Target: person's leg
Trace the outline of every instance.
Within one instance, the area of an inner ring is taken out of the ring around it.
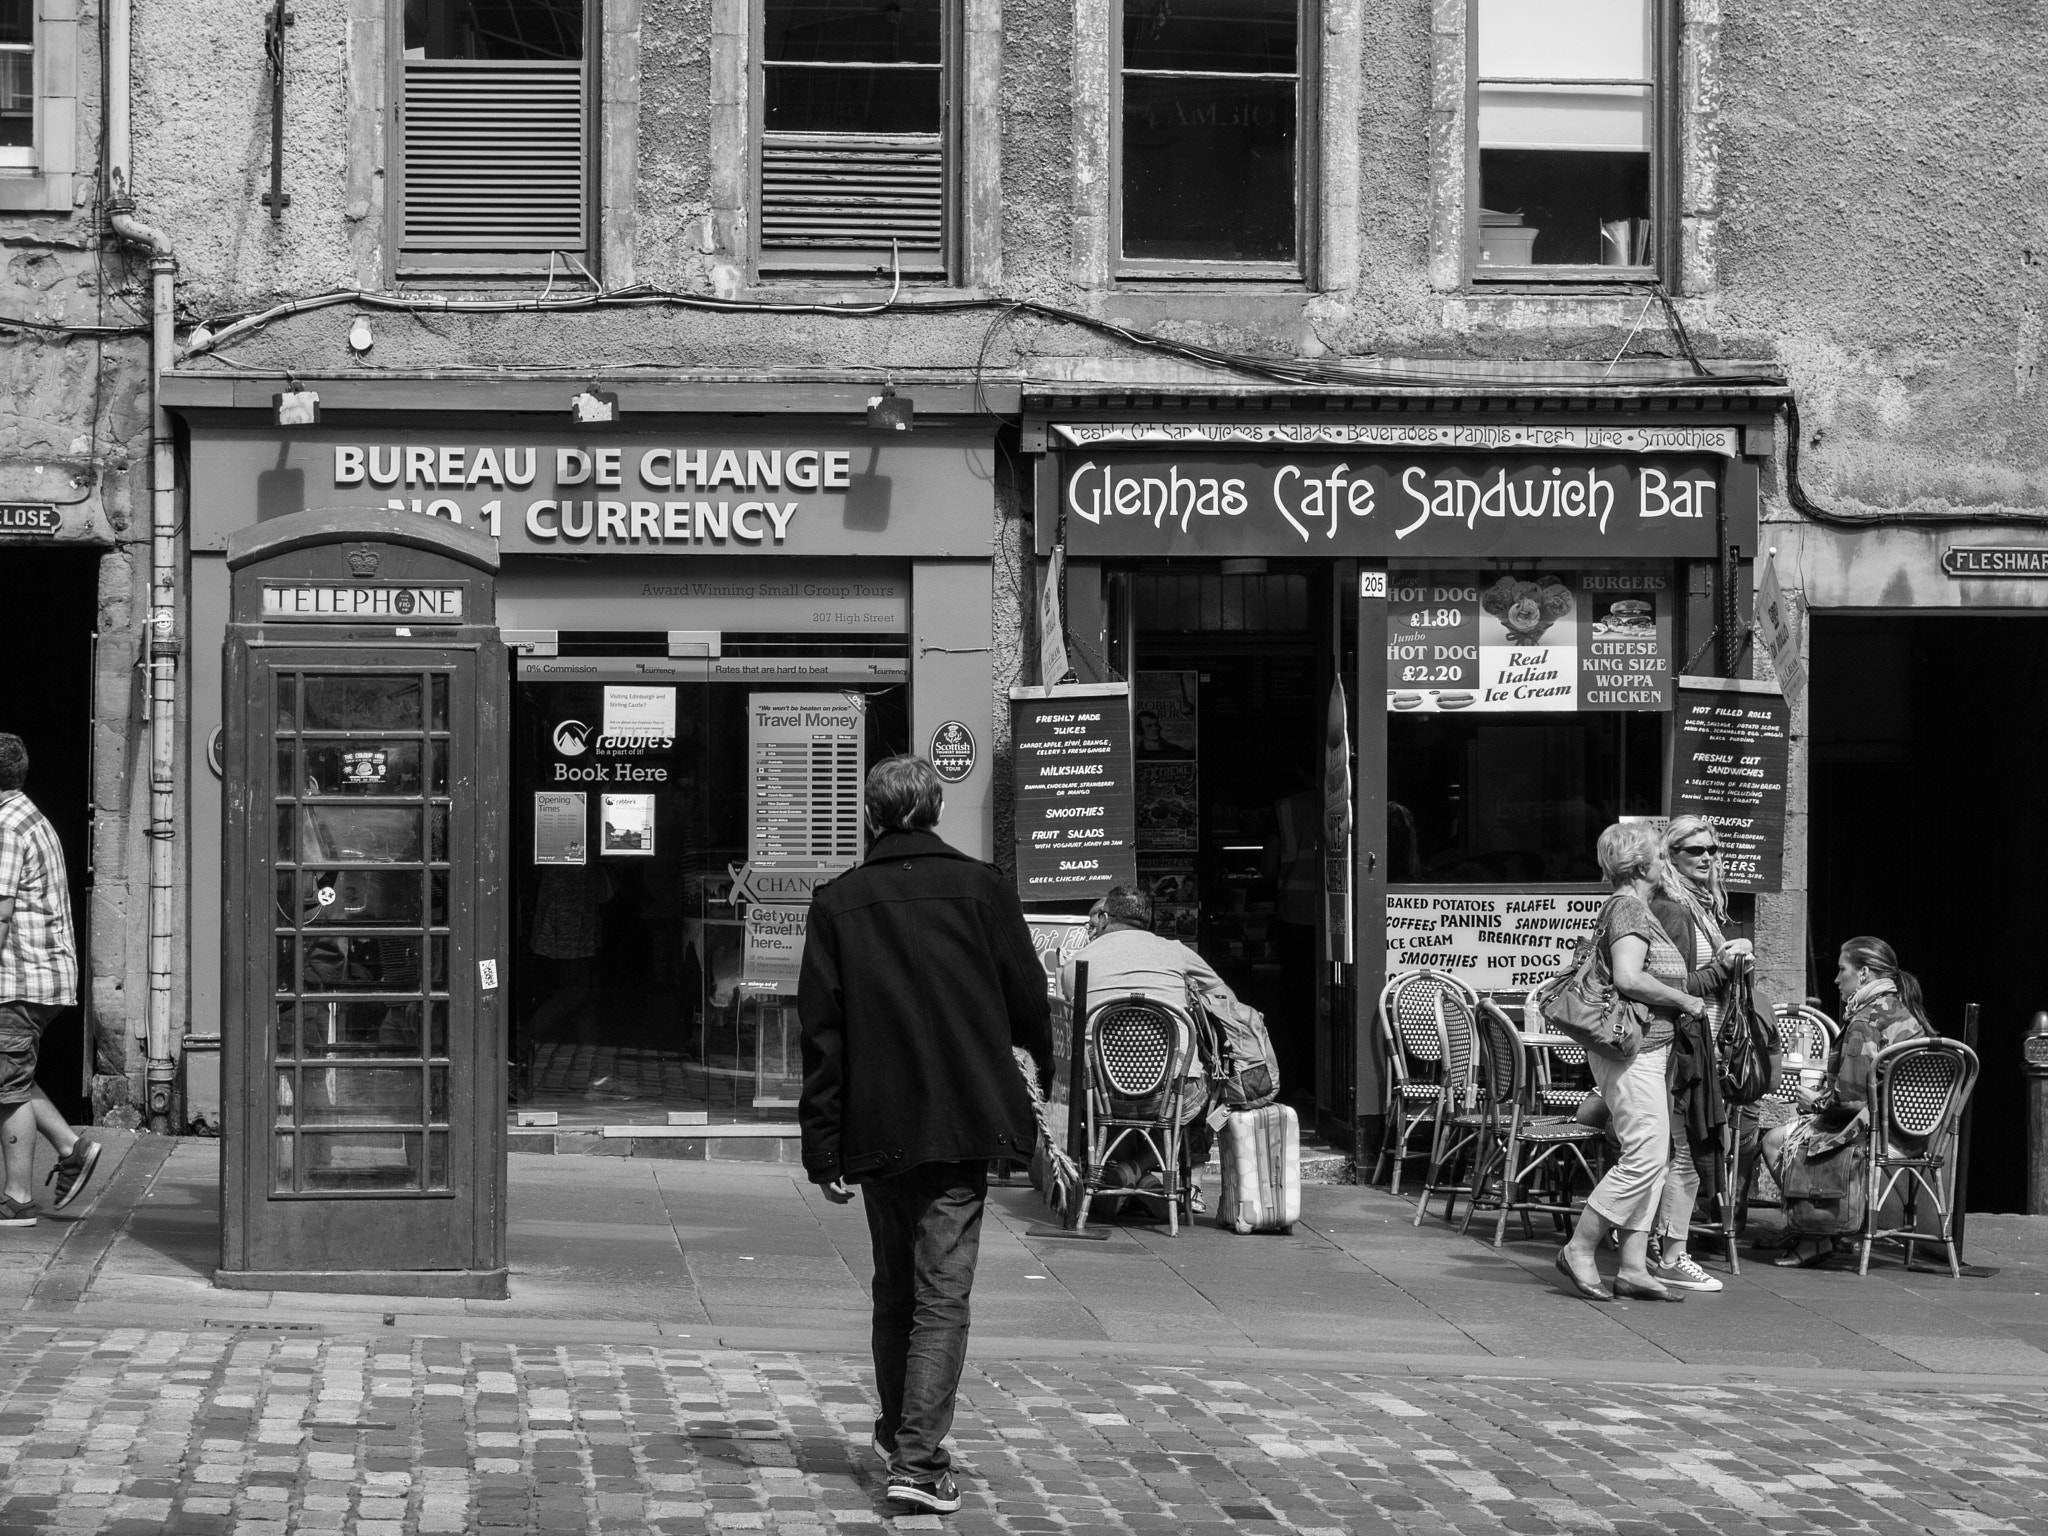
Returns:
[[[1656,1217],[1670,1155],[1669,1091],[1666,1082],[1667,1048],[1644,1051],[1625,1063],[1592,1057],[1595,1080],[1610,1111],[1621,1155],[1593,1191],[1564,1257],[1575,1278],[1589,1284],[1598,1276],[1591,1262],[1598,1242],[1610,1225],[1624,1232],[1619,1279],[1649,1292],[1662,1290],[1646,1269],[1647,1234]],[[1603,1226],[1584,1219],[1596,1215]]]
[[[36,1128],[52,1145],[61,1159],[70,1157],[81,1140],[41,1087],[35,1087],[31,1102]]]
[[[37,1126],[34,1100],[37,1094],[35,1079],[41,1020],[33,1005],[15,1001],[0,1002],[0,1150],[4,1150],[4,1198],[18,1205],[30,1204]]]
[[[1656,1240],[1663,1262],[1671,1262],[1685,1254],[1701,1181],[1686,1138],[1681,1127],[1674,1132],[1671,1153],[1655,1227]]]
[[[861,1185],[862,1198],[870,1232],[873,1261],[871,1347],[877,1385],[879,1414],[874,1433],[894,1471],[894,1445],[902,1418],[905,1366],[915,1307],[914,1225],[915,1205],[906,1175]]]
[[[987,1163],[978,1161],[929,1166],[917,1171],[924,1188],[915,1235],[916,1303],[905,1360],[893,1476],[918,1482],[933,1482],[949,1469],[952,1458],[943,1443],[952,1423],[970,1325],[970,1301],[986,1192]]]
[[[24,1100],[4,1108],[0,1116],[0,1149],[4,1149],[5,1178],[4,1198],[17,1205],[31,1204],[30,1182],[33,1170],[36,1129],[35,1115],[30,1101]]]

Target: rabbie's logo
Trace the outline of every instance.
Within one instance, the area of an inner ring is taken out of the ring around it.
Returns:
[[[673,737],[622,733],[607,734],[595,733],[590,725],[576,719],[567,719],[558,724],[553,733],[553,743],[560,756],[573,758],[583,755],[587,750],[597,755],[626,755],[670,752],[674,745]]]

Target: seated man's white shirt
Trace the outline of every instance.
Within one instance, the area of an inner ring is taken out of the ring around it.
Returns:
[[[1184,944],[1144,930],[1118,927],[1093,939],[1061,967],[1061,992],[1068,1001],[1073,1000],[1076,963],[1085,960],[1089,965],[1089,994],[1092,1006],[1113,997],[1136,993],[1186,1010],[1190,986],[1216,1011],[1233,1011],[1238,1003],[1228,986],[1200,955]]]

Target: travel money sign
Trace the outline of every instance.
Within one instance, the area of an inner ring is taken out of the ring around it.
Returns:
[[[1280,453],[1072,452],[1063,455],[1059,484],[1069,554],[1080,556],[1277,555],[1384,557],[1712,557],[1716,552],[1724,491],[1721,461],[1705,455]]]

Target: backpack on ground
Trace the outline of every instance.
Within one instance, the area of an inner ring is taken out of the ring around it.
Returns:
[[[1254,1109],[1274,1102],[1281,1083],[1277,1057],[1260,1011],[1240,1003],[1233,1008],[1212,1007],[1190,987],[1188,1009],[1196,1021],[1203,1069],[1211,1081],[1213,1101],[1230,1110]]]

